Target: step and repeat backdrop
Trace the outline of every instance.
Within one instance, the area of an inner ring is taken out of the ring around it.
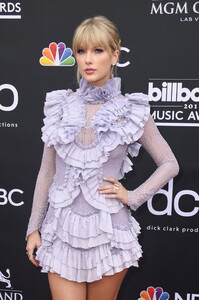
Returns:
[[[195,300],[199,299],[198,271],[199,265],[198,253],[199,249],[199,1],[138,0],[108,1],[89,0],[85,1],[76,0],[70,1],[60,0],[24,1],[0,1],[0,135],[1,139],[0,158],[0,300],[43,300],[51,299],[46,275],[28,261],[25,249],[25,235],[31,208],[35,182],[40,165],[43,146],[41,139],[41,128],[43,124],[43,106],[46,92],[58,89],[77,88],[76,75],[76,63],[70,50],[72,43],[72,38],[74,30],[84,18],[97,15],[104,15],[111,19],[118,27],[122,38],[121,56],[118,65],[118,74],[122,79],[122,89],[123,93],[140,92],[149,93],[152,115],[159,129],[172,148],[179,162],[181,169],[179,175],[165,186],[151,199],[133,214],[143,228],[139,238],[144,252],[139,268],[130,268],[123,282],[118,296],[118,300]],[[134,170],[128,174],[123,181],[127,188],[133,189],[149,177],[155,168],[155,164],[146,152],[142,149],[139,156],[134,161]],[[63,56],[55,56],[58,47]]]

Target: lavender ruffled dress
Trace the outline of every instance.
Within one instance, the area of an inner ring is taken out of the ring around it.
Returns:
[[[88,84],[85,80],[81,78],[80,87],[75,93],[71,90],[58,90],[47,94],[44,111],[45,115],[42,139],[49,146],[54,146],[56,153],[56,171],[48,196],[48,210],[41,229],[42,245],[37,252],[36,260],[38,259],[43,270],[60,274],[64,278],[78,282],[90,282],[101,279],[103,275],[112,275],[131,266],[138,266],[138,261],[142,254],[142,250],[137,238],[140,231],[140,226],[132,216],[127,206],[117,199],[108,199],[97,191],[99,186],[109,184],[102,178],[108,176],[120,179],[130,170],[132,163],[126,155],[137,156],[140,146],[136,141],[141,137],[144,131],[144,126],[149,116],[149,107],[147,96],[141,93],[128,94],[122,96],[120,90],[120,78],[112,78],[102,87],[96,87]]]

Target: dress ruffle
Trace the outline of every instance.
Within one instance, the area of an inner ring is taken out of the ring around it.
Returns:
[[[150,110],[148,102],[148,96],[144,94],[140,93],[125,94],[125,98],[113,98],[102,106],[93,117],[91,124],[93,129],[97,136],[97,142],[93,145],[83,148],[78,142],[76,138],[80,130],[85,124],[85,112],[84,103],[70,90],[58,90],[47,94],[44,110],[45,115],[44,124],[42,131],[42,140],[49,146],[53,145],[61,158],[68,164],[82,169],[93,168],[99,168],[102,164],[108,160],[109,153],[119,145],[129,144],[128,152],[132,157],[138,155],[140,146],[136,141],[141,137],[144,131],[144,127],[149,116]],[[131,170],[131,163],[127,158],[124,167],[121,171],[121,177],[125,170]]]
[[[127,94],[121,97],[118,90],[112,93],[111,89],[118,85],[118,80],[114,82],[114,78],[108,82],[110,89],[93,89],[89,95],[89,88],[85,83],[75,93],[71,90],[59,90],[47,94],[44,110],[45,115],[42,138],[48,147],[54,146],[59,158],[66,166],[64,184],[60,187],[55,179],[49,191],[49,208],[41,229],[42,237],[42,245],[37,252],[37,258],[44,271],[54,272],[65,278],[79,282],[85,281],[90,282],[101,279],[103,275],[111,275],[131,266],[138,266],[138,261],[142,254],[142,250],[137,238],[140,231],[140,226],[123,203],[117,199],[110,199],[98,193],[98,187],[103,184],[103,164],[107,162],[112,151],[119,145],[128,145],[118,176],[119,179],[132,169],[132,161],[127,157],[128,153],[133,157],[138,155],[140,147],[138,140],[143,134],[145,125],[149,116],[149,110],[148,97],[141,93]],[[106,101],[95,114],[91,121],[91,126],[96,135],[96,142],[87,147],[83,147],[77,140],[77,135],[86,122],[86,117],[84,99],[89,102],[95,94],[98,102],[102,96]],[[75,202],[79,196],[83,197],[90,210],[89,214],[85,216],[75,210]],[[116,216],[126,208],[125,214],[128,218],[125,228],[117,227],[113,221],[113,216]]]
[[[123,250],[130,249],[135,243],[137,236],[140,232],[140,227],[136,220],[129,216],[129,220],[125,226],[125,229],[119,226],[113,224],[110,214],[99,211],[96,210],[89,215],[82,216],[82,215],[75,211],[70,206],[62,209],[55,209],[50,206],[47,217],[44,222],[42,233],[44,239],[50,243],[53,243],[54,239],[54,232],[64,242],[70,243],[72,247],[79,247],[85,249],[95,247],[101,244],[105,244],[111,241],[111,246],[123,249]]]
[[[42,233],[42,245],[37,252],[37,257],[43,270],[57,273],[70,280],[80,282],[85,281],[90,282],[101,279],[103,275],[111,275],[133,265],[137,267],[139,258],[142,256],[142,249],[137,240],[137,236],[140,232],[140,227],[134,218],[130,218],[124,229],[114,227],[111,222],[106,220],[111,217],[108,213],[104,219],[103,212],[95,213],[83,217],[73,212],[69,206],[67,208],[55,210],[51,208],[48,212],[51,217],[46,217],[47,223],[44,222]],[[106,225],[101,231],[100,226],[100,219],[102,213],[102,220]]]
[[[47,272],[58,273],[61,277],[66,278],[73,281],[80,282],[91,282],[102,279],[102,276],[112,275],[123,270],[132,266],[138,267],[138,261],[142,254],[142,251],[134,246],[133,249],[127,250],[119,250],[114,252],[114,248],[110,249],[110,246],[107,244],[103,244],[97,247],[90,248],[84,251],[77,248],[72,247],[67,243],[63,243],[60,239],[56,239],[54,243],[53,247],[49,247],[49,245],[40,247],[37,253],[37,258],[41,262],[42,269]]]

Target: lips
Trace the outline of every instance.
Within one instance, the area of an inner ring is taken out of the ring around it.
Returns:
[[[86,68],[85,70],[86,74],[93,74],[95,71],[95,69],[90,68]]]

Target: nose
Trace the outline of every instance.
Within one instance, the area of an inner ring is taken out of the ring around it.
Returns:
[[[86,64],[91,64],[93,60],[92,58],[92,54],[91,51],[86,51],[86,53],[85,60]]]

